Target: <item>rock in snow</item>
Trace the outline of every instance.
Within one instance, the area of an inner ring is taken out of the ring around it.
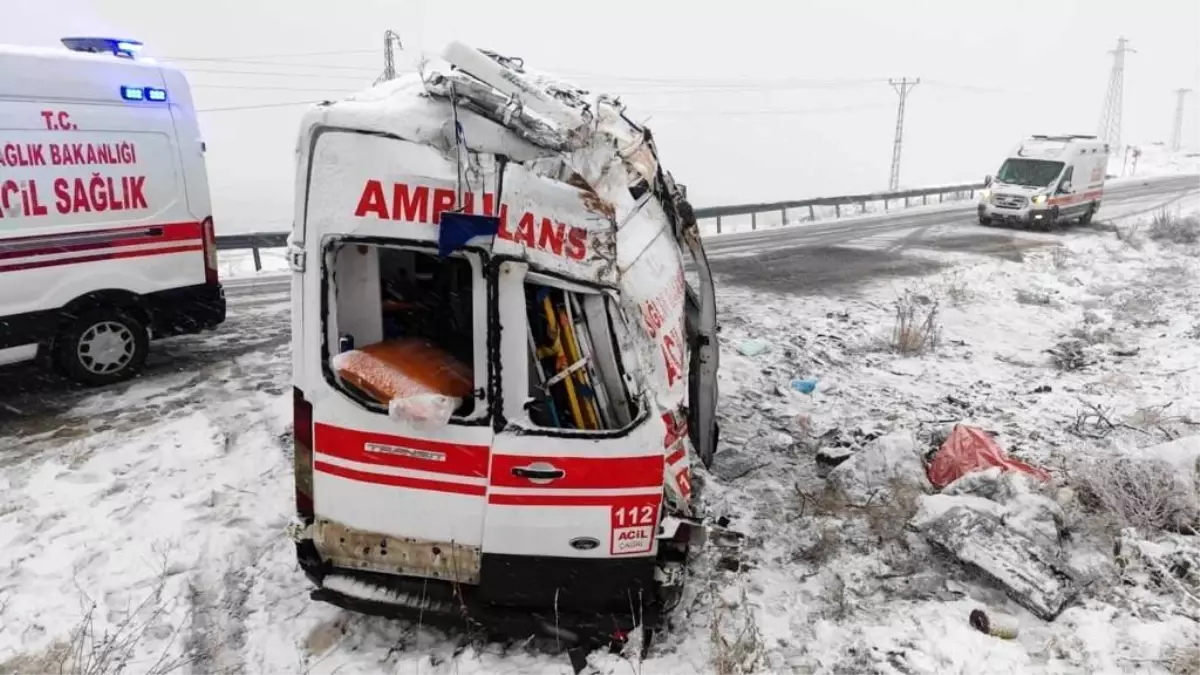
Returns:
[[[851,502],[861,504],[890,497],[893,489],[900,486],[923,491],[929,491],[929,484],[920,453],[912,436],[908,434],[898,433],[876,438],[862,450],[840,464],[829,473],[828,482]]]

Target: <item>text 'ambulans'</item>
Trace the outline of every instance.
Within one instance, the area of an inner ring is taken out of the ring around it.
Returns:
[[[499,214],[495,213],[495,194],[484,193],[481,200],[472,192],[463,192],[463,212],[475,216],[477,203],[481,206],[482,215],[498,215],[500,222],[498,237],[521,244],[528,248],[539,250],[574,260],[584,260],[588,254],[588,230],[555,221],[548,217],[540,217],[528,211],[522,213],[514,230],[510,229],[507,204],[499,204]],[[437,224],[442,213],[456,210],[456,197],[454,189],[393,183],[387,191],[382,182],[374,179],[367,181],[355,210],[356,217],[374,216],[378,219]]]

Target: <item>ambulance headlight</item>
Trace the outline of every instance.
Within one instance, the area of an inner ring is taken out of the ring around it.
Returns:
[[[986,201],[990,198],[991,192],[989,189],[983,189],[979,191],[979,196],[982,201]]]
[[[1033,196],[1031,200],[1032,204],[1037,205],[1041,205],[1047,202],[1047,195],[1042,194]]]

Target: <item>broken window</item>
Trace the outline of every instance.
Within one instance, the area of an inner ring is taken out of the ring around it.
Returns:
[[[564,288],[561,283],[531,275],[525,287],[530,367],[528,412],[532,422],[539,427],[581,430],[612,430],[624,428],[636,418],[637,408],[631,397],[614,335],[608,298],[604,294],[581,287]]]
[[[440,259],[434,252],[413,248],[345,243],[332,248],[330,295],[333,302],[328,327],[332,370],[341,389],[367,407],[384,410],[403,419],[443,423],[453,419],[473,419],[485,413],[476,376],[477,367],[484,362],[483,347],[475,341],[476,324],[482,325],[483,307],[477,304],[478,261],[466,253]]]

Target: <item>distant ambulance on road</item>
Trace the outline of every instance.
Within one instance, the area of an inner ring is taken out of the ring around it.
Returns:
[[[1091,136],[1074,135],[1056,136],[1035,135],[1020,144],[1004,162],[995,176],[988,176],[977,208],[980,223],[984,225],[1015,224],[1040,227],[1046,229],[1072,219],[1087,225],[1100,208],[1110,150],[1108,144]]]
[[[134,58],[140,42],[101,38],[65,38],[66,50],[0,46],[0,364],[38,358],[75,380],[96,386],[132,377],[145,362],[150,339],[197,332],[219,326],[226,317],[225,297],[218,279],[213,221],[202,141],[187,82],[178,70]]]

